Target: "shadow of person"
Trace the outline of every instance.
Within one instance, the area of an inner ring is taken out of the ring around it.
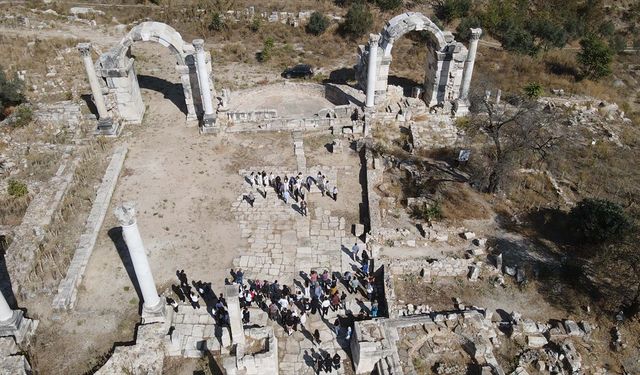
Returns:
[[[143,298],[136,274],[130,255],[129,250],[122,235],[122,227],[113,227],[108,232],[108,236],[112,241],[128,275],[132,283],[140,302],[139,305],[139,313],[143,312],[142,311]]]
[[[185,302],[185,297],[183,291],[182,293],[182,289],[174,284],[172,284],[171,288],[181,302]]]

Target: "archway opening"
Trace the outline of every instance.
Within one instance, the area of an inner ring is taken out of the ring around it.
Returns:
[[[417,92],[424,93],[424,87],[433,87],[435,78],[433,72],[433,68],[437,46],[437,41],[431,32],[424,30],[417,31],[416,30],[406,33],[395,41],[391,52],[392,58],[389,66],[388,85],[401,87],[403,95],[407,97],[415,96]]]
[[[163,48],[154,42],[137,41],[130,46],[130,55],[135,61],[135,66],[139,87],[142,92],[143,101],[147,107],[152,110],[159,110],[168,115],[174,115],[179,113],[176,110],[180,111],[182,117],[188,115],[183,86],[180,76],[176,69],[178,65],[177,61],[176,52],[170,48]],[[169,100],[172,104],[169,109],[165,100]]]

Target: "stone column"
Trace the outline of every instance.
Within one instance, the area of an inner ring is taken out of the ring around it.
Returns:
[[[200,87],[204,112],[204,120],[205,124],[211,124],[215,119],[215,114],[213,106],[209,77],[206,63],[204,47],[204,40],[200,39],[195,39],[192,43],[196,51],[196,63],[198,75],[198,80]]]
[[[367,80],[366,107],[370,108],[374,106],[375,102],[375,91],[377,80],[377,61],[378,45],[380,38],[380,34],[370,34],[369,45],[368,63]]]
[[[233,343],[242,348],[242,351],[244,351],[245,338],[242,320],[242,313],[240,309],[238,285],[227,285],[225,288],[225,296],[229,318],[232,340]]]
[[[91,56],[91,47],[90,43],[79,43],[77,47],[81,54],[90,85],[95,104],[98,111],[99,119],[102,119],[108,117],[108,112],[104,100],[101,87],[99,83]]]
[[[468,97],[470,86],[475,60],[479,39],[482,33],[482,28],[471,28],[471,36],[469,48],[463,74],[460,94],[459,99],[467,99]]]
[[[157,292],[143,243],[137,226],[135,205],[131,202],[127,202],[117,207],[114,212],[122,227],[122,235],[127,246],[136,275],[137,280],[143,297],[143,311],[142,313],[143,323],[147,323],[164,320],[164,305]]]

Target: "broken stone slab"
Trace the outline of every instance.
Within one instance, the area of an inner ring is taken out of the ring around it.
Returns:
[[[486,238],[477,238],[472,241],[474,245],[481,247],[482,247],[486,246],[487,240]]]
[[[467,240],[471,240],[475,238],[476,236],[477,235],[473,232],[469,232],[471,231],[467,232],[463,232],[462,234],[463,238]]]
[[[585,334],[584,333],[580,328],[576,322],[572,320],[567,320],[564,322],[564,326],[568,335],[573,336],[582,336]]]
[[[363,235],[364,233],[364,225],[362,224],[354,224],[353,227],[353,232],[354,236],[359,237]]]
[[[527,337],[527,345],[532,348],[540,348],[547,344],[548,342],[546,338],[542,335],[530,335],[528,336]]]

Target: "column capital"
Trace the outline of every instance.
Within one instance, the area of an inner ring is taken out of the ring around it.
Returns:
[[[77,46],[77,47],[82,57],[90,56],[91,50],[91,44],[89,43],[79,43]]]
[[[117,206],[114,210],[114,214],[118,220],[121,226],[127,226],[132,225],[136,223],[136,211],[134,202],[125,202]]]
[[[196,51],[196,52],[200,52],[204,51],[204,40],[202,39],[194,39],[192,42],[193,45]]]
[[[369,45],[378,44],[381,38],[381,35],[379,34],[370,34],[369,41]]]
[[[470,31],[471,31],[471,35],[470,40],[479,40],[480,36],[481,37],[483,30],[480,28],[471,28]]]

